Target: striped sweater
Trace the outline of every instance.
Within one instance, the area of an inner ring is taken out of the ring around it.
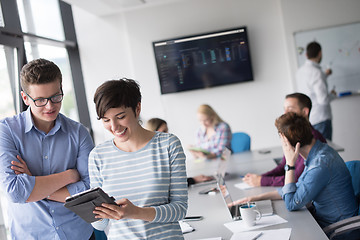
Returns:
[[[185,155],[179,139],[174,134],[156,132],[154,136],[145,147],[135,152],[125,152],[119,149],[114,145],[113,140],[106,141],[93,149],[89,156],[89,169],[90,183],[91,187],[102,187],[104,191],[116,199],[127,198],[136,206],[145,207],[154,207],[156,215],[152,222],[134,219],[110,220],[106,219],[93,223],[94,227],[99,230],[106,230],[108,239],[183,239],[182,233],[179,225],[177,221],[181,219],[186,215],[187,207],[187,187],[185,161]]]

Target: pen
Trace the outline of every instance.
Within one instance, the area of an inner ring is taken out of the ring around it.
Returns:
[[[250,240],[256,240],[260,238],[262,236],[263,232],[261,232],[253,238]]]

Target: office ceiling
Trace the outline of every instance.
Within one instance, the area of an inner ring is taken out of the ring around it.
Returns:
[[[73,6],[76,6],[96,15],[100,16],[104,16],[122,12],[129,11],[141,8],[151,7],[159,5],[168,4],[175,2],[188,1],[192,0],[62,0]]]

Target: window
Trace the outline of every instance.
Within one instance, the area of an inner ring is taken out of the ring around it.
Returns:
[[[43,37],[54,39],[62,41],[66,39],[65,38],[63,28],[63,24],[61,18],[61,14],[58,0],[17,0],[18,10],[21,24],[21,28],[24,33],[28,33]]]
[[[8,46],[0,45],[0,80],[1,78],[0,85],[0,119],[10,116],[14,115],[17,111],[18,102],[16,96],[14,99],[14,88],[18,88],[16,86],[12,87],[17,81],[16,49]]]

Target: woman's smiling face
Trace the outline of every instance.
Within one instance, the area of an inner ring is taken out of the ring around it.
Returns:
[[[115,142],[119,142],[119,143],[128,141],[131,137],[137,127],[139,126],[137,116],[139,116],[140,110],[140,103],[136,109],[136,113],[129,107],[125,107],[111,108],[107,110],[102,119],[103,124],[106,129],[113,134],[115,138]]]

